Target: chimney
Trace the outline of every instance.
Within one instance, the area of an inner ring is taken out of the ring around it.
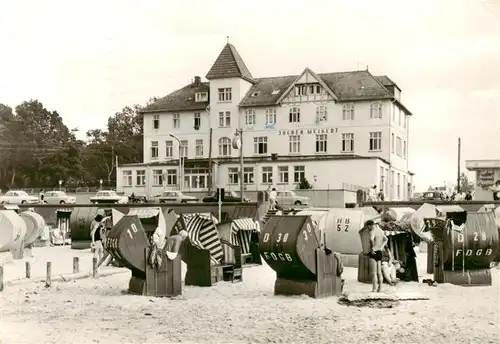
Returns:
[[[194,79],[194,86],[198,86],[197,87],[201,85],[201,80],[200,76],[195,76]]]

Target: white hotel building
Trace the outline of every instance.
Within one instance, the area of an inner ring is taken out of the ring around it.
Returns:
[[[233,45],[227,43],[206,76],[207,82],[196,76],[193,82],[159,100],[144,110],[144,162],[122,165],[117,170],[117,190],[138,195],[155,195],[166,189],[178,190],[179,152],[182,158],[183,191],[206,191],[211,170],[213,185],[235,190],[239,190],[239,151],[232,148],[231,142],[237,129],[243,129],[244,179],[246,190],[265,190],[271,185],[279,189],[293,189],[305,177],[315,189],[341,189],[343,184],[352,184],[367,188],[375,184],[385,191],[386,199],[394,200],[407,198],[412,187],[412,174],[408,169],[408,142],[411,112],[401,103],[401,89],[386,76],[373,76],[368,70],[317,74],[307,67],[300,75],[254,78]],[[180,149],[178,143],[170,134],[179,139]]]

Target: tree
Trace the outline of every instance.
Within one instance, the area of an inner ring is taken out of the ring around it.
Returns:
[[[128,106],[108,118],[107,129],[90,129],[86,134],[87,141],[76,140],[75,129],[71,130],[64,124],[59,112],[46,109],[39,100],[28,100],[15,107],[15,114],[11,107],[0,103],[0,156],[2,163],[0,167],[0,188],[21,187],[41,187],[56,186],[61,178],[67,185],[77,186],[82,183],[95,184],[100,179],[107,180],[110,185],[114,179],[116,171],[116,156],[123,163],[142,161],[143,149],[143,117],[140,112],[143,107],[139,105]],[[157,99],[152,99],[145,105],[147,106]]]
[[[69,175],[75,174],[75,169],[82,165],[78,162],[77,142],[75,136],[64,124],[60,115],[55,111],[48,111],[39,100],[30,100],[22,103],[16,107],[15,116],[9,107],[0,106],[0,117],[3,121],[2,140],[2,151],[8,152],[8,155],[4,154],[3,159],[4,164],[2,174],[2,181],[10,186],[17,185],[21,186],[45,184],[45,183],[56,184],[58,179],[68,179]],[[10,181],[6,182],[6,174],[10,174]]]
[[[304,177],[300,182],[297,188],[303,190],[307,190],[312,189],[312,186],[307,179],[307,178]]]

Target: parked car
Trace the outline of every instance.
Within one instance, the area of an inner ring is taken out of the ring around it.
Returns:
[[[238,191],[232,191],[231,193],[232,197],[240,198],[240,192]],[[251,202],[252,200],[248,197],[245,195],[243,197],[243,202]]]
[[[164,191],[158,198],[159,202],[162,203],[191,203],[199,201],[196,197],[192,196],[185,195],[180,191]]]
[[[231,202],[239,203],[244,202],[248,202],[251,200],[247,197],[243,196],[243,201],[238,192],[232,191],[227,191],[229,192],[225,192],[224,197],[223,203],[233,203]],[[218,194],[217,192],[210,196],[202,198],[202,202],[207,203],[218,203]]]
[[[421,200],[428,201],[434,201],[438,200],[439,201],[447,199],[443,192],[439,191],[427,191],[429,192],[424,192],[421,197]]]
[[[27,192],[23,191],[12,190],[7,192],[2,196],[0,198],[0,204],[34,204],[39,203],[39,201],[38,197],[32,196],[30,196]]]
[[[115,191],[111,190],[102,190],[97,192],[95,196],[91,197],[89,199],[91,203],[118,203],[123,204],[128,203],[128,197],[126,196],[122,196],[118,195]]]
[[[49,191],[44,193],[44,201],[49,204],[75,204],[76,202],[76,197],[72,197],[67,195],[64,191]]]
[[[277,191],[277,203],[282,207],[286,207],[294,205],[298,206],[303,205],[309,205],[310,201],[308,197],[305,197],[297,195],[294,191]]]

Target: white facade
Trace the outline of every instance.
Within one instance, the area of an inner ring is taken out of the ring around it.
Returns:
[[[292,189],[304,177],[317,189],[340,189],[343,183],[358,185],[367,188],[374,184],[383,189],[388,199],[405,199],[411,187],[411,174],[408,170],[409,113],[399,102],[391,99],[340,101],[335,94],[316,74],[307,69],[285,90],[267,90],[273,94],[281,92],[278,103],[262,106],[242,106],[241,101],[246,97],[251,100],[253,84],[243,78],[235,77],[209,80],[209,108],[185,111],[157,111],[144,114],[144,162],[140,165],[121,166],[118,171],[117,189],[126,193],[147,194],[158,192],[164,187],[177,189],[179,146],[172,134],[180,140],[182,145],[181,155],[195,161],[209,159],[211,142],[211,157],[218,166],[214,171],[213,184],[238,189],[239,151],[232,148],[231,142],[237,129],[243,129],[243,146],[245,185],[248,190],[262,190],[271,186]],[[207,167],[199,167],[185,166],[183,189],[197,191],[206,190],[209,176]]]

